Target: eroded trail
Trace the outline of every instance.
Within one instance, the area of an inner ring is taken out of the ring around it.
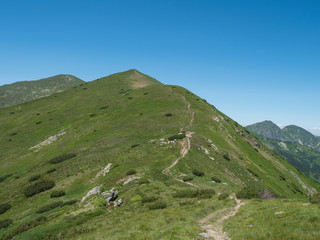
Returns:
[[[190,120],[187,126],[181,128],[180,131],[185,131],[186,136],[182,142],[181,143],[182,147],[180,151],[180,156],[176,159],[173,162],[169,167],[165,168],[162,172],[162,174],[169,175],[171,175],[175,180],[189,185],[197,188],[200,187],[196,185],[189,182],[183,182],[182,180],[172,176],[170,169],[175,166],[178,162],[186,156],[191,147],[191,138],[194,133],[195,132],[186,131],[187,128],[191,127],[193,122],[195,118],[195,114],[192,110],[191,112],[191,106],[190,101],[189,103],[183,95],[182,98],[184,102],[187,106],[188,111],[191,116]]]
[[[244,202],[236,198],[235,197],[236,204],[232,209],[232,210],[228,212],[227,213],[228,208],[221,209],[214,212],[210,214],[204,218],[200,220],[199,219],[199,223],[204,232],[200,234],[202,236],[208,239],[221,240],[231,240],[223,230],[222,223],[231,217],[235,216],[239,210],[241,206],[242,206],[247,203],[245,202]],[[225,214],[212,225],[206,225],[206,223],[214,217],[223,212],[227,212],[226,214]]]

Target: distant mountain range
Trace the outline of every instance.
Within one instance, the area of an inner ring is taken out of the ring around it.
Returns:
[[[300,127],[292,125],[287,126],[282,129],[275,124],[271,121],[266,121],[254,124],[253,124],[246,127],[246,129],[256,136],[256,137],[271,149],[283,157],[301,171],[319,181],[320,179],[320,137],[316,136],[304,129]]]
[[[0,86],[0,108],[11,107],[22,103],[27,102],[54,94],[71,88],[79,85],[85,83],[84,81],[74,76],[70,75],[61,74],[54,76],[34,81],[26,81],[18,82],[11,84]]]

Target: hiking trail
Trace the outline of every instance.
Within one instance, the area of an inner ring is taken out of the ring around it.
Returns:
[[[225,212],[229,209],[227,208],[221,209],[214,212],[210,214],[204,218],[200,220],[199,219],[199,224],[204,232],[205,233],[200,235],[208,239],[221,240],[231,240],[223,230],[223,225],[222,227],[223,222],[230,218],[231,217],[235,216],[239,210],[241,206],[245,205],[247,203],[240,200],[235,197],[232,197],[236,200],[236,205],[231,208],[233,209],[225,214],[213,224],[211,225],[206,225],[206,223],[214,217],[221,213]]]

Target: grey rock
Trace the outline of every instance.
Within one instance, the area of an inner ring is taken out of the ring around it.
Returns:
[[[108,193],[107,193],[104,198],[106,198],[104,199],[108,202],[115,201],[117,199],[118,195],[118,191],[112,191]]]

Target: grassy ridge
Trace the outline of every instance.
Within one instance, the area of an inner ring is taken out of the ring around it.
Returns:
[[[187,198],[174,198],[175,194],[184,191],[192,192],[193,187],[175,179],[183,179],[184,175],[193,176],[192,183],[208,191],[233,193],[245,186],[251,185],[268,189],[275,194],[291,198],[305,199],[308,193],[290,171],[294,172],[309,188],[318,188],[317,183],[300,173],[284,160],[276,156],[243,128],[200,98],[181,87],[164,85],[134,69],[91,82],[55,95],[14,107],[0,110],[0,141],[1,146],[7,146],[0,149],[0,177],[10,174],[0,184],[1,193],[0,202],[10,202],[12,208],[1,216],[1,219],[12,219],[14,223],[0,231],[0,236],[8,236],[32,220],[31,228],[18,234],[16,239],[107,239],[111,236],[115,239],[149,239],[170,238],[189,239],[197,235],[202,229],[195,223],[212,211],[234,204],[233,200],[219,201],[217,195],[205,194],[209,198],[200,198],[201,194],[186,194]],[[83,204],[69,205],[52,208],[42,214],[46,221],[36,221],[40,214],[36,211],[46,205],[55,204],[56,200],[49,197],[53,191],[60,190],[66,194],[59,197],[59,201],[81,200],[89,190],[100,185],[103,191],[113,188],[119,190],[119,197],[125,202],[119,207],[108,206],[101,195],[90,196]],[[180,156],[181,143],[187,138],[167,141],[170,136],[179,135],[181,128],[194,133],[190,139],[191,145],[188,154],[173,167],[168,175],[161,172]],[[54,187],[28,198],[22,193],[31,185],[42,181],[54,181]],[[96,175],[110,163],[111,167],[106,175]],[[218,177],[222,183],[212,183],[212,177]],[[127,180],[133,177],[140,178],[124,185]],[[29,182],[30,177],[41,175],[35,181]],[[142,202],[142,199],[149,198],[156,202]],[[193,174],[194,170],[205,174],[197,176]],[[162,208],[153,210],[152,203]],[[195,120],[189,125],[194,111]],[[9,113],[17,110],[16,114]],[[133,174],[127,175],[128,170]],[[281,180],[280,175],[286,178]]]

